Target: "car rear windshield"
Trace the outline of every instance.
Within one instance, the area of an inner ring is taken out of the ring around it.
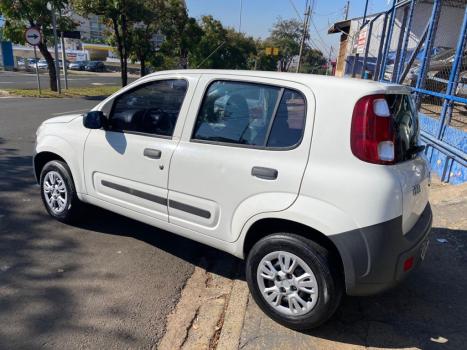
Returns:
[[[415,105],[410,95],[396,94],[390,94],[385,96],[392,116],[394,121],[395,141],[395,160],[399,162],[412,159],[417,155],[416,149],[418,144],[419,130],[418,115],[416,111]]]

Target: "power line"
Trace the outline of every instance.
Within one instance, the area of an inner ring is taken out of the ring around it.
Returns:
[[[302,21],[302,17],[301,17],[300,13],[294,3],[293,0],[289,0],[289,2],[293,8],[297,16],[300,20],[301,21]]]
[[[328,50],[328,46],[324,41],[324,40],[321,36],[321,35],[314,22],[313,19],[309,19],[311,20],[311,23],[314,28],[315,29],[319,39],[323,45],[326,51]]]

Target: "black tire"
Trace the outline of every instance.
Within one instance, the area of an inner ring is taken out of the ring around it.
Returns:
[[[340,304],[343,293],[343,286],[342,277],[338,267],[337,259],[325,248],[311,240],[295,234],[287,233],[276,233],[265,237],[258,241],[249,252],[246,263],[246,277],[249,287],[251,293],[258,306],[270,317],[277,322],[289,328],[300,331],[311,329],[320,325],[329,319],[334,313]],[[266,301],[261,292],[258,284],[257,275],[258,268],[261,261],[267,255],[277,251],[283,251],[294,254],[305,262],[315,275],[318,288],[317,299],[316,303],[312,309],[302,315],[287,315],[278,311],[274,308]]]
[[[71,172],[67,164],[61,161],[54,160],[45,164],[41,171],[40,178],[40,188],[42,201],[49,215],[59,221],[66,223],[70,223],[76,220],[80,216],[82,205],[77,196]],[[66,199],[63,211],[57,211],[51,208],[46,198],[44,187],[46,184],[45,178],[51,171],[59,174],[63,180],[63,184],[66,190]]]

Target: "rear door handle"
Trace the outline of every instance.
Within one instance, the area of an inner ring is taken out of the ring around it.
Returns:
[[[257,166],[253,167],[251,171],[251,175],[257,177],[261,179],[269,180],[273,180],[277,179],[278,175],[278,171],[276,169],[263,167],[255,167]]]
[[[145,149],[144,150],[144,156],[153,159],[160,159],[161,157],[161,151],[156,149],[153,149],[147,148]]]

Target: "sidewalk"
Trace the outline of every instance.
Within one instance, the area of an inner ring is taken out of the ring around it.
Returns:
[[[206,273],[211,281],[217,281],[217,294],[208,291],[196,297],[198,308],[189,325],[174,324],[179,331],[175,337],[183,337],[183,344],[177,348],[190,349],[248,350],[257,349],[327,349],[332,350],[369,349],[462,349],[467,342],[467,306],[465,294],[467,290],[467,276],[465,269],[467,262],[467,185],[451,186],[435,181],[430,190],[430,200],[434,213],[434,219],[429,250],[426,259],[417,272],[396,288],[381,295],[370,297],[345,297],[341,306],[331,320],[318,329],[303,333],[290,330],[274,322],[259,309],[249,294],[247,286],[241,273],[244,267],[242,262],[236,262],[239,275],[222,273],[221,277],[214,271]],[[214,299],[218,301],[213,308],[205,306]],[[185,315],[187,308],[182,306],[179,313]],[[213,288],[212,283],[206,283],[208,290]],[[203,289],[204,281],[198,287]],[[167,333],[172,328],[169,323]],[[169,338],[175,338],[174,332]],[[211,318],[210,322],[202,321]]]

